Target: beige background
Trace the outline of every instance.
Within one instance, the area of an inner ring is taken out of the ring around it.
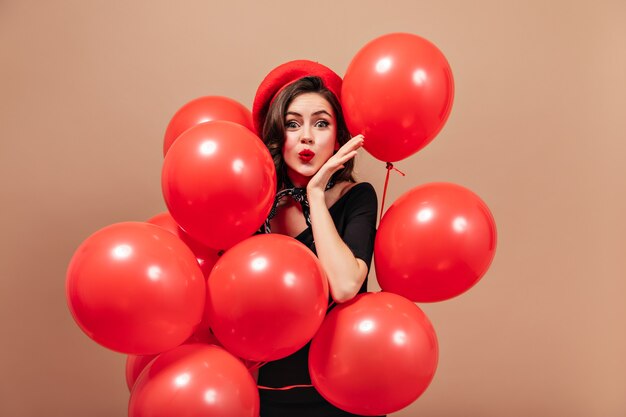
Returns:
[[[460,298],[424,306],[438,333],[441,350],[440,365],[432,385],[419,400],[396,416],[626,416],[626,223],[624,216],[626,205],[626,1],[358,1],[268,2],[156,1],[3,0],[0,4],[0,174],[2,202],[0,289],[0,416],[125,416],[128,396],[124,380],[124,356],[98,346],[82,333],[69,315],[64,296],[65,269],[74,250],[90,233],[117,221],[144,220],[165,209],[160,190],[162,136],[171,115],[186,102],[201,95],[226,95],[250,106],[259,81],[275,65],[296,58],[316,59],[343,74],[353,55],[368,41],[385,33],[403,31],[422,35],[437,44],[450,61],[456,80],[456,99],[450,119],[441,134],[423,151],[396,165],[408,175],[392,177],[388,202],[419,184],[434,181],[452,181],[476,191],[492,209],[499,228],[499,248],[491,269],[478,285]],[[385,166],[362,154],[359,163],[360,178],[374,183],[381,197]]]

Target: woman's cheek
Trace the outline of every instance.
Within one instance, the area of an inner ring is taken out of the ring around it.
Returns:
[[[292,150],[298,145],[299,141],[297,136],[287,134],[285,138],[285,140],[283,148],[285,151],[290,151]]]

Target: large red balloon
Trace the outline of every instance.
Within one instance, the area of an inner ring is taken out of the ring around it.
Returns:
[[[184,132],[170,149],[165,159],[162,172],[162,186],[164,197],[170,213],[183,230],[196,240],[214,249],[226,249],[252,235],[263,224],[272,206],[276,190],[276,173],[271,155],[259,138],[248,129],[230,122],[215,121],[198,125]]]
[[[312,342],[309,354],[309,367],[312,383],[324,398],[339,408],[358,415],[378,415],[392,413],[405,407],[417,399],[429,385],[434,375],[438,360],[438,343],[433,327],[424,313],[415,305],[403,297],[389,293],[365,293],[347,303],[338,305],[326,318]]]
[[[431,142],[445,124],[451,110],[454,93],[454,84],[451,69],[445,57],[437,47],[427,40],[416,35],[404,33],[395,33],[382,36],[366,44],[353,58],[345,74],[342,89],[342,105],[349,130],[354,134],[362,133],[365,137],[364,148],[373,156],[381,161],[390,162],[401,160],[415,153]]]
[[[269,361],[286,357],[303,347],[313,336],[323,320],[328,304],[328,285],[326,276],[318,259],[307,247],[291,237],[275,234],[254,236],[233,247],[218,260],[208,280],[207,308],[213,332],[227,350],[240,357],[254,361]]]
[[[193,100],[181,107],[172,118],[167,127],[164,138],[163,153],[165,157],[173,142],[186,130],[201,123],[219,120],[234,122],[254,131],[251,112],[242,104],[230,98],[219,96],[204,96]]]
[[[158,353],[178,346],[190,336],[202,318],[206,288],[205,280],[194,256],[190,249],[174,235],[158,226],[139,222],[116,223],[97,231],[85,240],[76,251],[68,267],[66,283],[66,294],[69,307],[76,322],[87,335],[100,344],[110,349],[121,352],[142,355]]]
[[[141,373],[132,391],[129,404],[129,417],[170,417],[174,416],[187,417],[213,416],[218,417],[259,417],[259,397],[256,384],[244,364],[223,349],[213,345],[191,344],[181,346],[160,355]]]
[[[392,204],[381,220],[375,243],[375,264],[378,282],[383,290],[402,295],[416,302],[431,302],[449,299],[468,290],[485,274],[495,254],[497,239],[496,226],[489,208],[476,194],[461,186],[448,183],[432,183],[416,187],[403,195]]]
[[[150,218],[147,222],[161,227],[169,231],[177,236],[190,248],[195,255],[199,265],[205,277],[207,278],[212,268],[219,257],[218,251],[214,249],[207,247],[196,241],[181,229],[168,212],[164,212]]]

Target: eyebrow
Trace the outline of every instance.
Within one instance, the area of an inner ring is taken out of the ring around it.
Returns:
[[[332,116],[328,111],[324,110],[320,110],[313,113],[312,112],[312,116],[316,116],[321,114],[325,114],[329,117],[333,117]],[[286,114],[287,115],[293,115],[299,117],[303,117],[302,115],[296,112],[291,111],[287,111]]]

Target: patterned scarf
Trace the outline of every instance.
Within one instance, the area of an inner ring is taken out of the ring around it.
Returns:
[[[308,227],[311,227],[310,214],[310,208],[307,197],[306,188],[304,187],[300,188],[296,187],[287,178],[285,185],[287,187],[277,193],[273,205],[262,229],[262,233],[271,233],[270,225],[270,221],[276,214],[277,208],[279,203],[285,196],[289,196],[301,205],[302,210],[305,221]],[[324,190],[326,191],[334,186],[334,182],[332,178],[331,179]]]

